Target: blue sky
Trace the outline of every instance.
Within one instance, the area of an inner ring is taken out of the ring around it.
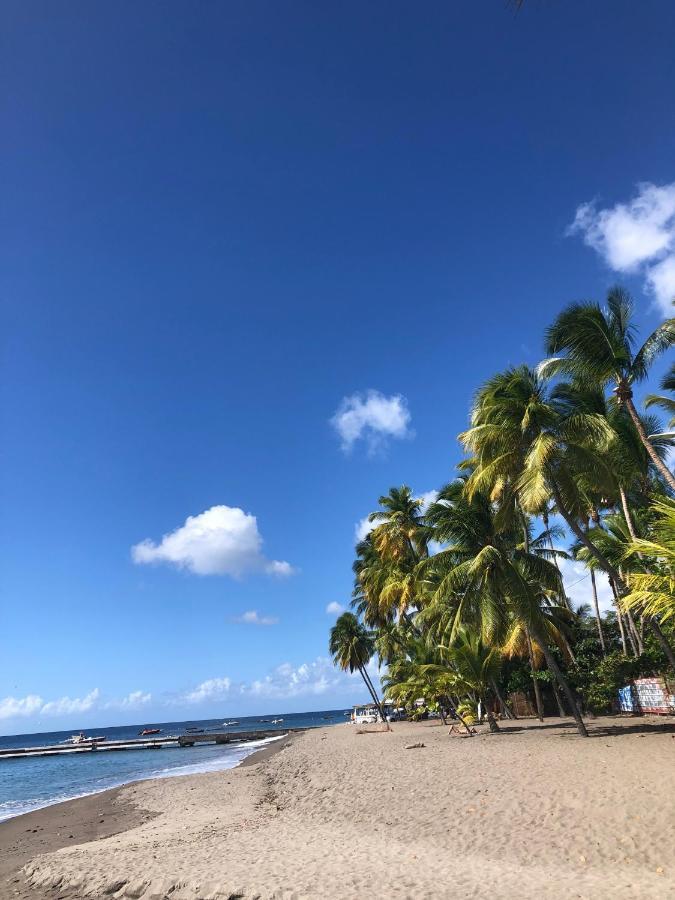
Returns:
[[[517,15],[501,0],[477,4],[172,3],[4,3],[2,15],[2,428],[0,732],[341,706],[363,698],[358,683],[337,677],[325,661],[330,604],[348,604],[355,526],[390,486],[406,482],[421,494],[451,478],[472,392],[483,379],[507,364],[540,360],[542,330],[566,301],[602,295],[618,279],[634,290],[643,329],[657,325],[672,276],[675,62],[672,50],[675,8],[661,2],[530,3]],[[567,233],[582,205],[576,234]]]

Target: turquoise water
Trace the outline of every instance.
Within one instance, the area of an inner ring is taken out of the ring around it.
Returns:
[[[0,821],[57,802],[94,793],[141,779],[170,777],[231,768],[265,742],[254,742],[232,747],[225,745],[197,745],[187,748],[170,746],[155,750],[135,750],[120,752],[97,752],[17,759],[0,759]],[[281,736],[285,729],[318,727],[347,721],[343,710],[247,717],[240,718],[238,725],[225,727],[222,719],[163,723],[139,724],[110,728],[94,729],[84,734],[105,736],[109,740],[125,740],[137,737],[143,727],[159,727],[162,737],[181,734],[189,727],[218,731],[278,730]],[[0,737],[0,748],[59,745],[72,736],[70,731]],[[270,720],[283,717],[284,722],[273,726]]]

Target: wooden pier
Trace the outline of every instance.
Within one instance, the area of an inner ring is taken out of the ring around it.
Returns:
[[[199,744],[211,743],[220,744],[234,744],[285,736],[290,732],[301,731],[305,729],[277,729],[273,730],[218,732],[188,733],[172,736],[133,739],[116,741],[102,741],[88,740],[75,744],[62,744],[38,747],[16,748],[0,748],[0,760],[40,757],[93,752],[98,753],[131,750],[158,750],[168,746],[181,747],[189,747]]]

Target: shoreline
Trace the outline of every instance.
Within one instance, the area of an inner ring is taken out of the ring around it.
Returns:
[[[163,778],[149,778],[127,783],[83,796],[52,804],[0,821],[0,897],[8,896],[18,900],[52,900],[55,894],[28,886],[21,874],[22,867],[39,855],[82,844],[86,844],[126,832],[154,818],[157,814],[139,807],[135,802],[136,786],[155,783]],[[252,752],[230,769],[216,770],[223,773],[254,765],[269,758],[291,743],[293,735],[286,735]],[[209,772],[172,776],[172,780],[192,779],[214,774]]]
[[[296,734],[254,752],[232,770],[142,782],[16,818],[13,880],[7,881],[6,896],[20,900],[87,900],[91,898],[223,900],[229,898],[355,900],[362,897],[431,900],[449,898],[566,900],[570,895],[588,900],[662,900],[675,897],[675,866],[670,849],[675,843],[671,796],[675,795],[675,722],[655,718],[604,717],[588,721],[590,739],[580,738],[571,719],[501,721],[499,734],[451,735],[439,722],[395,723],[390,732],[330,726]],[[82,818],[77,833],[69,827],[75,813]],[[63,844],[64,821],[74,838]],[[44,815],[55,815],[50,835]],[[386,874],[380,878],[372,866],[373,859]]]

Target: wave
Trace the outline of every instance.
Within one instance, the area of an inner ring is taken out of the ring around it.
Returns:
[[[99,787],[77,793],[57,794],[47,798],[29,798],[19,801],[14,800],[0,801],[0,822],[56,804],[94,795],[109,790],[142,781],[201,774],[235,768],[248,756],[264,746],[280,739],[286,735],[280,735],[248,743],[244,746],[229,749],[222,756],[198,762],[152,770],[134,777],[119,779],[104,779]]]

